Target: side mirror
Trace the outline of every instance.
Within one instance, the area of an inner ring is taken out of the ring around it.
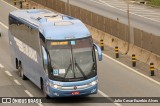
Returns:
[[[96,48],[98,55],[98,60],[101,61],[102,61],[102,52],[99,46],[94,43],[94,47]]]
[[[48,60],[47,53],[44,47],[42,46],[43,58],[43,62],[46,67],[48,64]]]

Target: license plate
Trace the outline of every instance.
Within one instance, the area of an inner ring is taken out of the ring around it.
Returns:
[[[73,92],[70,94],[75,95],[79,95],[81,93],[79,92]]]

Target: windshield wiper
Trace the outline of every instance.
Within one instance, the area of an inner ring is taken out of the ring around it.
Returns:
[[[87,79],[86,75],[84,73],[76,61],[76,58],[75,60],[75,66],[77,66],[77,67],[85,79]]]
[[[68,73],[70,68],[71,68],[72,64],[71,65],[71,60],[70,58],[70,63],[64,76],[64,80],[65,79]]]

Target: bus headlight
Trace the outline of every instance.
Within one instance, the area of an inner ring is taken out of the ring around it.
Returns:
[[[62,86],[54,84],[50,84],[52,83],[48,84],[51,86],[49,87],[52,87],[56,89],[61,89],[62,87]]]
[[[98,80],[96,80],[90,83],[88,84],[92,86],[93,86],[97,84],[98,82]]]

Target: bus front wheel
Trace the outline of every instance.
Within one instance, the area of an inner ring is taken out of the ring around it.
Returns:
[[[43,92],[43,94],[46,99],[50,99],[49,95],[46,93],[45,86],[42,80],[41,84],[41,88]]]

